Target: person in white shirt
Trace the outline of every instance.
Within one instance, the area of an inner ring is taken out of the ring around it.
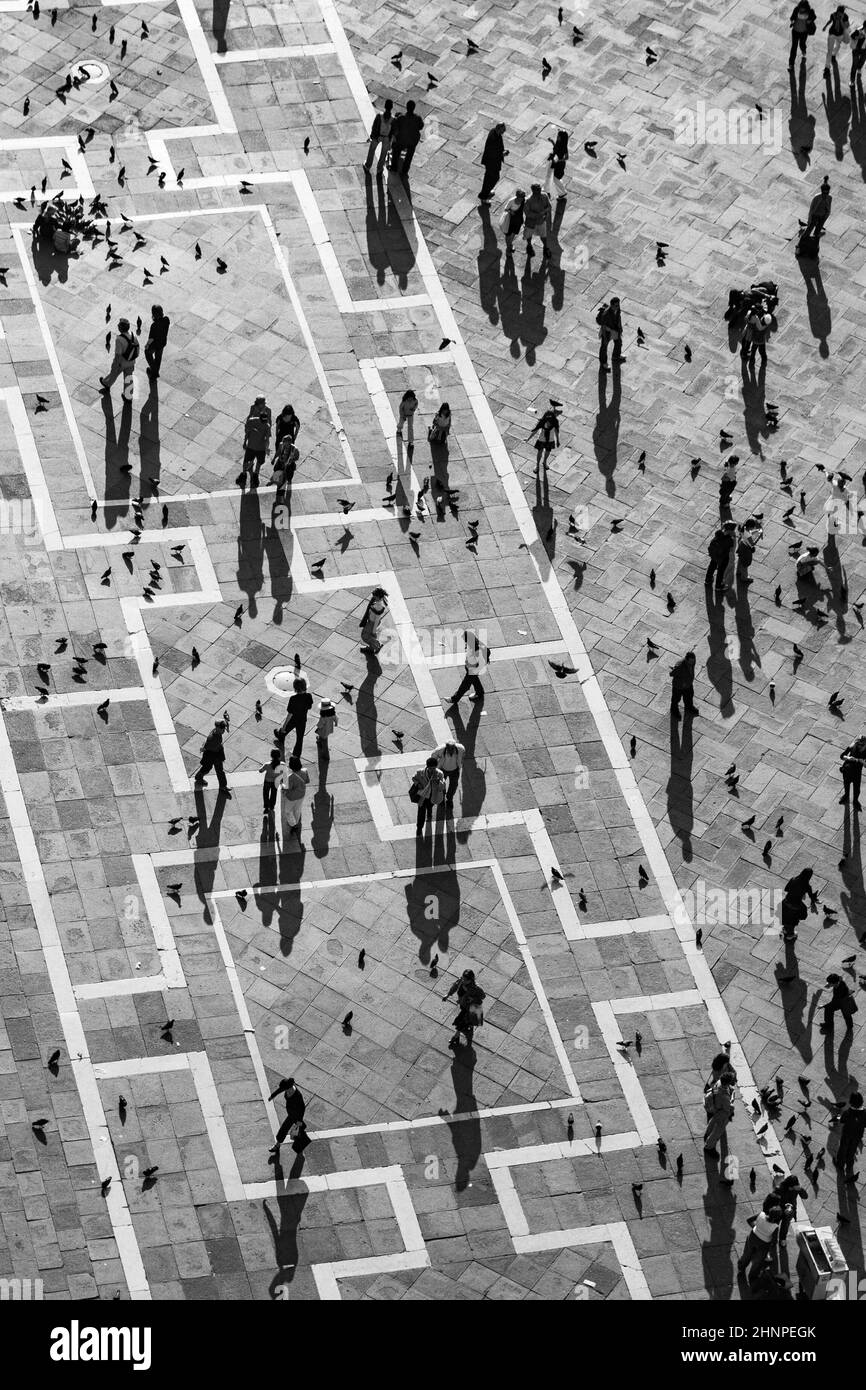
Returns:
[[[446,806],[453,805],[454,796],[458,785],[465,756],[465,749],[463,745],[451,739],[434,751],[434,757],[438,760],[438,764],[446,779]]]
[[[467,631],[464,635],[465,647],[465,667],[464,678],[457,690],[448,700],[451,705],[457,704],[464,694],[471,688],[474,692],[470,699],[479,701],[484,699],[484,690],[480,677],[480,671],[485,661],[489,656],[489,652],[483,653],[477,636]]]

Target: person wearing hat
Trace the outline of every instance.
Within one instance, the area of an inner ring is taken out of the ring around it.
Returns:
[[[438,764],[446,779],[446,796],[445,801],[446,807],[452,806],[456,789],[458,785],[465,756],[465,747],[455,740],[448,740],[440,747],[436,749],[433,756],[438,760]]]
[[[823,1022],[820,1026],[820,1032],[824,1034],[833,1033],[833,1016],[836,1012],[840,1012],[846,1020],[846,1032],[851,1032],[853,1028],[853,1015],[859,1009],[846,982],[837,973],[831,973],[826,980],[826,985],[832,988],[831,1002],[824,1006],[823,1015]]]
[[[320,700],[319,715],[315,731],[319,758],[326,762],[330,760],[329,747],[329,739],[338,723],[336,710],[332,702],[327,699]]]
[[[123,373],[123,394],[125,399],[132,399],[132,381],[135,363],[139,354],[139,343],[137,337],[133,334],[128,318],[119,318],[114,343],[114,356],[111,368],[107,376],[99,378],[103,391],[108,392],[119,375]]]

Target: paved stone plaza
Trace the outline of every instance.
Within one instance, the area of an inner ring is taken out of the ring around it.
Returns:
[[[0,1279],[42,1279],[46,1299],[721,1300],[749,1297],[735,1264],[777,1167],[797,1173],[808,1195],[799,1220],[833,1227],[850,1266],[863,1272],[860,1192],[835,1171],[829,1114],[865,1077],[862,1031],[818,1033],[833,969],[859,993],[866,958],[866,904],[857,815],[840,805],[839,752],[859,734],[866,554],[855,524],[825,551],[826,472],[843,468],[862,492],[866,130],[862,89],[822,75],[824,38],[811,39],[805,76],[787,70],[789,7],[672,5],[653,20],[638,6],[549,6],[320,0],[62,4],[35,17],[22,0],[2,0],[0,374],[0,813]],[[298,655],[313,696],[338,706],[329,762],[318,761],[311,722],[303,755],[311,776],[299,844],[263,824],[260,783]],[[506,255],[499,219],[507,194],[543,179],[548,137],[571,131],[566,201],[556,205],[551,261]],[[243,422],[256,395],[301,416],[300,458],[289,500],[243,483]],[[703,584],[723,459],[740,455],[733,516],[764,515],[750,586],[716,595]],[[138,363],[132,400],[99,393],[118,316],[147,322],[157,301],[172,320],[159,382]],[[369,126],[384,97],[416,100],[427,127],[408,177],[363,178]],[[44,193],[106,200],[100,240],[70,259],[34,253],[29,229]],[[729,290],[768,277],[780,286],[766,378],[745,372],[723,317]],[[786,944],[774,923],[694,911],[711,892],[770,895],[807,867],[820,902]],[[455,807],[417,839],[408,782],[433,749],[453,735],[468,749]],[[721,1162],[705,1158],[703,1084],[723,1043],[738,1073],[737,1107]],[[676,124],[700,104],[763,114],[752,143],[678,142]],[[448,1048],[455,1005],[443,995],[468,966],[486,991],[485,1022],[470,1047]],[[309,1147],[267,1161],[284,1109],[268,1096],[291,1074],[306,1098]],[[797,230],[826,172],[834,198],[817,275],[794,257]],[[192,784],[204,736],[226,711],[229,798]],[[599,374],[596,311],[613,294],[622,298],[623,370]],[[490,649],[483,702],[448,705],[462,672],[465,629]],[[691,648],[697,653],[696,720],[670,721],[670,669]],[[510,153],[492,205],[478,204],[484,136],[501,119]],[[374,585],[389,591],[388,640],[377,658],[360,652],[359,621]],[[539,472],[529,432],[551,399],[562,402],[561,444]],[[818,590],[799,602],[792,543],[822,547]],[[395,433],[399,400],[410,386],[419,396],[414,452]],[[425,431],[444,400],[455,420],[447,450],[431,453]],[[781,1077],[779,1115],[752,1112],[759,1089]],[[781,1250],[781,1273],[795,1275],[794,1233]],[[67,71],[97,74],[63,93]]]

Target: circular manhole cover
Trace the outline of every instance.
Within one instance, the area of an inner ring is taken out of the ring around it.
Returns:
[[[272,669],[266,676],[266,686],[271,693],[286,698],[293,693],[293,681],[299,677],[306,678],[305,672],[293,666],[286,666]]]
[[[97,59],[86,59],[78,64],[75,75],[80,78],[81,86],[97,87],[105,84],[110,78],[110,71],[106,64]]]

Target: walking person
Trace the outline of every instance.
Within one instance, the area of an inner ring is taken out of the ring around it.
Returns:
[[[620,299],[613,296],[609,303],[603,303],[596,316],[596,322],[599,327],[599,363],[602,371],[609,371],[607,361],[609,344],[613,343],[612,360],[615,366],[622,361],[622,325]]]
[[[274,423],[274,435],[275,449],[278,450],[284,438],[288,437],[291,443],[294,445],[301,427],[300,419],[295,412],[292,404],[288,403],[279,412]]]
[[[736,1077],[733,1071],[725,1069],[710,1091],[705,1094],[704,1103],[708,1120],[703,1139],[704,1151],[708,1156],[717,1157],[719,1153],[718,1145],[734,1115],[734,1087],[736,1083]]]
[[[433,809],[443,803],[445,798],[445,778],[438,765],[438,760],[434,755],[426,760],[425,767],[414,774],[410,790],[410,798],[417,805],[416,836],[421,836],[428,819],[432,820]]]
[[[710,540],[707,549],[710,560],[704,582],[705,587],[712,585],[718,592],[725,588],[725,578],[731,559],[734,547],[735,527],[733,521],[725,521]]]
[[[569,135],[565,130],[559,129],[555,138],[551,140],[552,150],[547,157],[548,169],[543,190],[549,194],[552,185],[557,197],[557,201],[564,201],[568,197],[562,180],[568,158],[568,147]]]
[[[852,61],[849,86],[854,87],[866,60],[866,21],[859,28],[851,32],[851,45]]]
[[[243,470],[240,481],[242,486],[248,469],[251,476],[251,486],[256,485],[260,468],[264,462],[269,449],[272,427],[272,416],[264,396],[257,396],[245,421],[243,445],[244,449]]]
[[[295,734],[294,755],[300,758],[309,712],[314,703],[312,695],[308,691],[306,678],[297,676],[293,682],[293,693],[287,703],[287,713],[282,725],[274,730],[274,737],[282,745],[288,733],[294,730]]]
[[[778,1244],[779,1227],[783,1216],[782,1206],[778,1204],[772,1206],[769,1211],[761,1211],[756,1218],[754,1225],[748,1236],[741,1256],[737,1264],[738,1275],[744,1275],[751,1284],[758,1278]]]
[[[147,374],[151,380],[157,380],[160,375],[160,370],[163,353],[166,345],[170,324],[170,320],[160,305],[156,304],[151,307],[151,321],[143,355],[148,363]]]
[[[447,441],[451,429],[452,419],[450,407],[447,402],[442,402],[428,429],[428,442],[435,445],[444,445]]]
[[[858,1010],[858,1006],[847,983],[836,972],[827,976],[826,985],[832,988],[831,1001],[823,1008],[823,1021],[819,1029],[822,1034],[832,1034],[834,1030],[833,1016],[836,1012],[841,1013],[846,1022],[846,1032],[853,1032],[853,1016]]]
[[[793,68],[795,64],[795,58],[798,47],[801,55],[801,62],[805,62],[807,43],[808,37],[816,34],[817,24],[817,15],[808,0],[800,0],[793,10],[789,21],[792,34],[791,46],[788,67]]]
[[[834,1162],[837,1169],[842,1171],[845,1183],[855,1183],[860,1173],[854,1172],[854,1163],[858,1152],[862,1145],[866,1128],[866,1109],[862,1093],[855,1091],[849,1096],[847,1105],[838,1118],[838,1124],[841,1131],[839,1144]]]
[[[396,435],[402,440],[405,427],[407,436],[407,445],[410,450],[414,444],[414,416],[418,407],[418,399],[413,389],[407,389],[401,398],[399,408]]]
[[[501,216],[499,225],[505,236],[506,254],[512,256],[514,238],[520,233],[524,220],[524,209],[526,198],[525,192],[517,188],[506,205]]]
[[[749,574],[749,570],[754,557],[757,545],[763,534],[763,527],[751,517],[738,528],[736,563],[736,578],[740,586],[749,586],[753,582]]]
[[[719,488],[719,508],[721,521],[730,520],[730,508],[731,500],[737,484],[737,470],[739,459],[738,455],[733,454],[726,457],[723,467]]]
[[[862,809],[860,801],[860,790],[863,767],[866,762],[866,736],[860,736],[843,750],[841,755],[842,761],[841,766],[843,793],[839,800],[839,804],[847,804],[850,795],[853,791],[853,808],[858,811]]]
[[[286,1115],[277,1132],[274,1145],[269,1152],[276,1155],[287,1136],[295,1141],[305,1129],[304,1120],[306,1105],[302,1094],[295,1084],[294,1077],[282,1080],[268,1098],[269,1102],[275,1100],[277,1096],[283,1095],[285,1099]]]
[[[840,5],[832,13],[829,19],[822,27],[822,31],[828,31],[827,49],[823,76],[830,76],[831,62],[835,65],[837,61],[836,56],[842,44],[850,41],[850,24],[845,7]]]
[[[465,756],[465,747],[455,740],[448,740],[441,747],[436,749],[434,755],[438,761],[438,764],[446,779],[446,793],[445,802],[447,808],[452,806],[460,778]]]
[[[693,717],[699,712],[694,700],[694,675],[696,664],[696,657],[694,651],[688,651],[682,659],[669,670],[672,679],[670,711],[672,719],[679,721],[679,704],[682,699],[684,715]]]
[[[485,170],[478,201],[485,202],[491,201],[495,187],[500,177],[504,161],[509,152],[504,146],[505,123],[498,123],[487,134],[481,160]]]
[[[388,98],[384,103],[383,112],[375,115],[371,129],[367,155],[363,166],[365,170],[370,171],[378,147],[379,155],[377,166],[377,174],[381,173],[386,160],[392,137],[394,121],[392,99]]]
[[[810,885],[814,870],[806,868],[786,882],[780,909],[782,937],[786,942],[793,943],[797,938],[797,926],[809,915],[805,900],[808,896],[813,911],[817,903],[817,895]]]
[[[360,621],[362,645],[361,650],[363,654],[375,655],[381,648],[382,644],[378,637],[378,631],[385,616],[389,609],[387,593],[383,588],[376,587],[372,592],[364,613]]]
[[[552,211],[549,197],[542,190],[540,184],[532,184],[530,197],[524,202],[523,212],[524,216],[523,233],[526,244],[526,258],[534,256],[532,241],[534,235],[538,235],[542,242],[543,250],[543,259],[548,259],[552,256],[548,244],[551,227]]]
[[[119,375],[123,374],[123,383],[122,394],[124,400],[132,400],[134,367],[139,354],[140,346],[138,339],[132,331],[128,318],[119,318],[114,341],[114,355],[111,368],[107,376],[99,378],[103,392],[109,392],[113,383]]]
[[[741,346],[741,358],[749,365],[753,365],[758,352],[761,358],[761,371],[765,370],[767,362],[766,344],[772,330],[773,316],[767,312],[766,303],[762,300],[760,305],[752,309],[747,318]]]
[[[546,466],[550,454],[554,447],[559,447],[560,441],[560,421],[558,412],[551,407],[543,413],[529,435],[527,442],[531,441],[534,435],[538,435],[535,446],[537,451],[536,472],[542,463]]]
[[[465,649],[464,662],[464,677],[456,692],[449,697],[449,705],[456,705],[467,691],[472,689],[473,693],[469,698],[473,701],[483,701],[485,692],[480,677],[480,672],[490,654],[488,649],[485,657],[477,637],[474,633],[464,632]]]
[[[299,842],[301,834],[301,816],[303,804],[309,782],[309,774],[303,766],[299,757],[291,756],[288,762],[288,774],[283,781],[282,790],[281,817],[282,839],[284,848],[291,833],[296,831]]]
[[[813,235],[817,237],[822,234],[832,209],[832,200],[829,177],[825,176],[818,192],[813,199],[810,205],[805,236]]]
[[[319,716],[315,730],[318,756],[320,760],[326,762],[330,761],[329,740],[337,725],[338,719],[335,707],[329,699],[322,699],[319,708]]]
[[[206,786],[206,778],[212,769],[215,772],[220,792],[225,798],[232,799],[232,794],[228,787],[224,769],[225,753],[223,740],[227,727],[225,721],[217,719],[211,732],[207,737],[202,748],[200,765],[195,775],[194,785],[198,787]]]
[[[483,1004],[486,994],[476,982],[474,971],[467,969],[451,987],[444,998],[448,1001],[456,992],[459,1009],[452,1025],[456,1030],[448,1045],[450,1050],[455,1050],[459,1044],[461,1034],[465,1035],[467,1047],[471,1045],[475,1029],[484,1023]]]
[[[406,105],[406,111],[394,121],[392,140],[392,171],[397,164],[396,171],[404,178],[408,175],[415,151],[421,138],[421,133],[424,127],[424,121],[416,112],[415,100],[409,100]]]
[[[284,781],[288,771],[280,748],[275,748],[271,750],[269,761],[258,770],[263,774],[263,809],[265,817],[272,815],[276,806],[277,794]]]

